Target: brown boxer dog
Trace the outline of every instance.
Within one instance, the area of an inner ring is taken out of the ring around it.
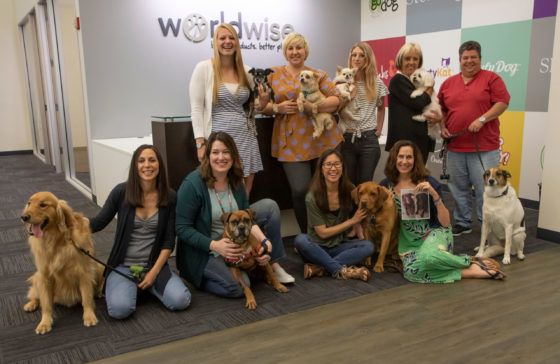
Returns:
[[[274,274],[272,268],[268,262],[263,265],[259,265],[256,259],[257,256],[267,254],[267,245],[260,242],[251,235],[251,230],[255,220],[254,212],[250,209],[246,210],[240,210],[228,213],[224,213],[221,217],[224,227],[224,232],[223,237],[229,239],[242,248],[243,254],[237,259],[230,259],[224,258],[234,278],[243,288],[246,299],[246,307],[251,310],[256,309],[257,305],[254,295],[249,285],[242,279],[241,270],[249,272],[259,266],[263,269],[266,275],[267,283],[271,285],[279,292],[285,293],[290,290],[280,283]],[[264,249],[261,253],[261,247]]]

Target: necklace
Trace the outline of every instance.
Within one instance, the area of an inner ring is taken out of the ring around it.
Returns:
[[[221,197],[220,197],[215,188],[213,188],[214,193],[217,199],[221,209],[222,213],[224,213],[226,212],[223,205]],[[231,191],[228,184],[227,191],[227,192],[229,203],[229,211],[230,213],[233,209],[232,198]]]

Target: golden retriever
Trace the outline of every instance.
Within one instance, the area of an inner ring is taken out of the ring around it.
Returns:
[[[51,331],[53,323],[53,304],[61,304],[67,306],[73,306],[81,301],[83,308],[83,320],[84,326],[95,326],[98,322],[94,309],[94,295],[100,295],[102,286],[102,267],[77,248],[82,248],[93,255],[94,251],[88,221],[82,214],[73,212],[66,202],[58,199],[55,195],[49,192],[39,192],[32,195],[24,209],[21,218],[27,226],[29,235],[28,241],[32,252],[37,270],[28,280],[31,286],[27,295],[28,301],[24,306],[25,311],[31,312],[40,307],[42,316],[40,322],[35,330],[37,334],[44,334]]]
[[[389,190],[381,186],[374,182],[364,182],[356,187],[352,192],[354,200],[358,207],[367,211],[367,216],[362,221],[362,227],[365,238],[375,244],[376,248],[379,253],[378,258],[374,267],[374,272],[384,272],[385,256],[390,253],[392,266],[399,266],[400,262],[397,249],[399,223],[398,225],[397,209]]]

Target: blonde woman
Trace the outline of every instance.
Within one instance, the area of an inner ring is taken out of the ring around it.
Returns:
[[[205,60],[197,64],[192,75],[189,88],[192,122],[198,157],[200,162],[205,154],[207,140],[212,131],[224,131],[232,136],[241,155],[245,189],[248,197],[252,188],[255,173],[263,169],[262,163],[254,126],[248,121],[247,108],[243,106],[248,102],[252,86],[252,79],[246,72],[250,69],[243,64],[237,32],[230,24],[224,23],[216,26],[213,41],[214,54],[212,59]]]
[[[385,113],[384,98],[389,92],[377,75],[377,71],[375,55],[369,45],[364,42],[358,42],[351,47],[348,59],[348,67],[357,69],[355,76],[356,94],[354,99],[357,103],[358,109],[357,114],[350,120],[344,119],[341,113],[339,122],[344,128],[344,142],[342,146],[342,154],[346,168],[347,175],[351,181],[355,185],[372,180],[381,152],[378,140],[383,127]]]
[[[313,128],[311,117],[312,111],[311,103],[305,102],[305,112],[299,112],[296,100],[300,91],[299,73],[304,70],[310,70],[319,74],[319,86],[322,92],[327,96],[323,103],[318,106],[318,112],[326,112],[330,113],[336,111],[339,103],[339,98],[334,84],[325,72],[313,69],[304,64],[309,55],[309,46],[305,38],[300,33],[291,33],[284,40],[282,46],[283,53],[287,61],[287,65],[273,67],[274,72],[269,77],[269,81],[274,93],[274,99],[269,103],[260,105],[264,114],[275,115],[272,139],[272,146],[271,155],[281,161],[291,189],[293,205],[298,224],[302,232],[307,232],[307,219],[305,199],[317,160],[321,153],[327,149],[336,147],[343,140],[338,128],[327,129],[317,138],[312,138]]]

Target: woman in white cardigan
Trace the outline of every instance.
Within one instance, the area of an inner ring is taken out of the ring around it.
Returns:
[[[233,137],[242,160],[245,187],[248,197],[252,188],[255,173],[263,169],[255,129],[248,116],[246,104],[251,94],[252,78],[247,74],[248,68],[243,64],[238,36],[236,31],[230,24],[222,23],[216,27],[213,39],[214,57],[197,64],[192,75],[189,88],[192,122],[199,162],[204,156],[206,146],[205,142],[212,131],[225,131]]]

